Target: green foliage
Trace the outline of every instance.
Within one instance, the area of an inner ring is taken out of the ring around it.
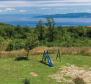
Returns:
[[[15,39],[13,40],[9,43],[9,44],[7,48],[7,50],[15,50],[25,48],[25,42],[21,39]]]
[[[43,45],[46,46],[57,46],[70,47],[74,47],[74,46],[78,47],[82,46],[87,47],[91,46],[91,28],[79,26],[61,27],[63,26],[55,26],[55,22],[54,19],[50,18],[49,18],[45,21],[47,21],[46,24],[42,21],[40,20],[37,25],[37,26],[33,28],[27,27],[17,26],[13,26],[8,24],[0,23],[0,49],[1,51],[3,45],[5,48],[5,44],[7,48],[6,50],[14,50],[24,48],[29,48],[31,46],[33,48],[37,46]],[[8,44],[8,48],[7,46]]]
[[[4,40],[4,38],[0,36],[0,45]]]
[[[53,18],[48,18],[47,21],[47,25],[48,29],[47,33],[48,37],[48,41],[50,42],[54,41],[55,37],[55,28],[54,30],[55,26],[55,23]]]
[[[42,21],[43,20],[40,20],[37,25],[36,28],[36,32],[38,36],[38,40],[44,40],[44,25]]]

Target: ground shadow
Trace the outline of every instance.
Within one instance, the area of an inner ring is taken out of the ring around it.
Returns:
[[[26,56],[18,56],[20,57],[16,57],[15,60],[16,61],[20,61],[25,60],[25,61],[30,59]]]

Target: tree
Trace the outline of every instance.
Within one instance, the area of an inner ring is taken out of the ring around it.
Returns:
[[[7,38],[15,37],[14,36],[15,34],[14,27],[10,26],[9,28],[8,26],[5,30],[5,34]]]
[[[50,42],[54,41],[55,35],[55,23],[53,18],[48,18],[47,21],[48,33],[48,41]]]
[[[34,30],[32,30],[31,33],[28,33],[28,36],[26,40],[26,48],[28,48],[33,49],[33,48],[38,46],[39,43],[38,38]]]
[[[36,27],[37,29],[38,39],[39,41],[44,40],[44,25],[42,20],[40,20],[37,25]]]

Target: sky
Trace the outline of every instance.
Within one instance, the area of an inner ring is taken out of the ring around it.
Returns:
[[[0,0],[0,22],[7,22],[11,24],[15,24],[16,23],[20,25],[21,24],[29,25],[31,23],[32,25],[35,21],[39,21],[39,19],[38,18],[34,18],[34,16],[39,15],[50,15],[59,14],[74,13],[91,13],[91,0]],[[72,24],[78,24],[78,21],[80,25],[81,23],[84,24],[83,22],[84,20],[86,24],[91,23],[91,19],[90,18],[84,19],[85,18],[78,19],[74,18],[76,19],[71,19],[71,17],[69,21],[69,19],[65,19],[59,18],[55,20],[59,22],[57,23],[62,22],[62,25],[64,21],[64,24],[68,24],[70,20],[71,25]],[[75,23],[72,23],[73,22]]]
[[[0,0],[0,14],[32,14],[30,15],[35,14],[58,14],[67,13],[71,13],[86,12],[91,13],[91,0]]]

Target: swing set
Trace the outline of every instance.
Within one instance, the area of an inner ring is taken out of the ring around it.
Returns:
[[[48,65],[49,67],[53,67],[54,66],[53,61],[49,54],[48,49],[46,52],[45,50],[42,57],[42,61],[41,62]],[[61,62],[61,56],[59,48],[57,52],[56,60],[60,60]]]

